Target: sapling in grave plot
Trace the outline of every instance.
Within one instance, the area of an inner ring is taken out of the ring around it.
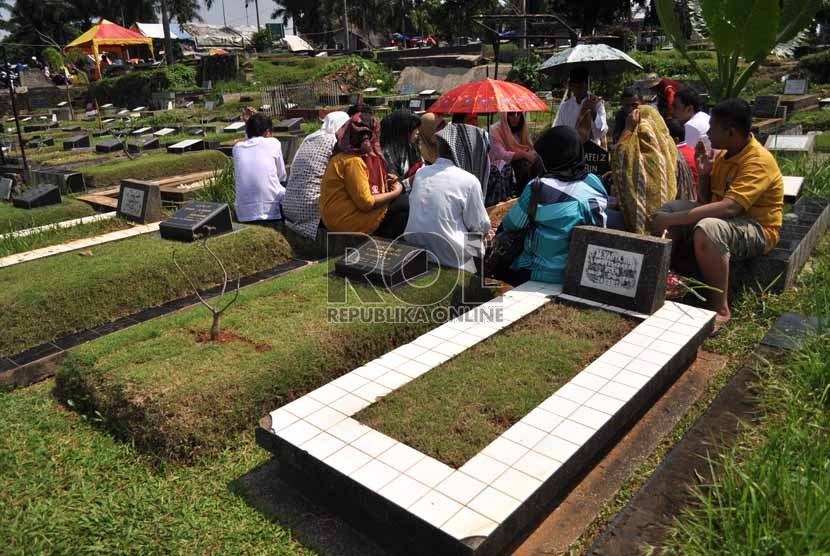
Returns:
[[[215,342],[219,340],[220,330],[220,320],[223,313],[238,300],[240,288],[241,275],[237,277],[236,287],[233,298],[222,306],[222,303],[225,296],[229,280],[227,269],[221,260],[210,247],[208,243],[211,234],[214,229],[213,227],[206,227],[207,233],[203,234],[201,238],[202,246],[207,253],[214,259],[219,266],[223,274],[222,289],[220,294],[216,297],[213,305],[207,302],[201,294],[197,286],[176,260],[176,253],[175,248],[172,253],[172,259],[175,266],[179,272],[186,280],[195,293],[200,302],[210,310],[212,315],[212,323],[210,333],[210,337],[211,341]]]

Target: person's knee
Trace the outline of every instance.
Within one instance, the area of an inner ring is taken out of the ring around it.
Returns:
[[[717,251],[723,257],[726,250],[720,242],[720,235],[719,230],[722,224],[721,220],[714,218],[705,218],[698,222],[694,229],[693,238],[694,247],[696,253],[703,253],[713,249]]]

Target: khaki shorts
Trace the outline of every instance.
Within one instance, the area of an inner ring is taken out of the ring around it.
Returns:
[[[732,219],[705,218],[692,225],[676,227],[680,230],[682,242],[692,242],[695,229],[701,229],[718,249],[722,256],[738,260],[756,257],[764,253],[766,246],[766,238],[762,228],[754,219],[737,217]],[[687,211],[702,205],[696,202],[681,200],[677,200],[664,204],[659,211],[669,213]]]

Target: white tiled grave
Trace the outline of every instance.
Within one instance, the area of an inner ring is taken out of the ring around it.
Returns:
[[[260,445],[278,456],[285,474],[314,489],[328,488],[329,502],[346,510],[349,516],[370,514],[386,530],[398,531],[404,552],[455,554],[501,554],[520,532],[551,510],[551,501],[569,491],[576,479],[687,367],[713,326],[715,313],[669,301],[652,316],[629,314],[643,320],[637,327],[457,470],[357,421],[352,416],[374,402],[536,310],[562,294],[559,286],[530,281],[495,299],[273,411],[261,421],[256,435]],[[499,322],[486,322],[489,308],[502,306],[504,318]]]

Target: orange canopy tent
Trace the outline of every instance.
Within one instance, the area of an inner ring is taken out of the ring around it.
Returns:
[[[100,22],[78,37],[64,48],[64,52],[76,48],[92,55],[96,63],[99,75],[101,75],[101,62],[99,53],[102,48],[106,51],[115,49],[123,52],[126,47],[137,45],[146,45],[153,56],[153,46],[152,39],[144,36],[137,32],[125,28],[103,18]],[[122,54],[122,60],[127,58]]]

